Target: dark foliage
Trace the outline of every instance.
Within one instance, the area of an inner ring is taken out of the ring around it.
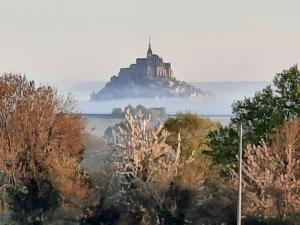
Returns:
[[[44,180],[38,183],[32,179],[25,182],[24,185],[23,190],[16,191],[14,190],[9,192],[10,202],[12,214],[11,218],[20,224],[29,225],[38,224],[42,224],[45,219],[44,216],[45,216],[44,212],[47,211],[48,215],[51,214],[56,207],[58,207],[59,200],[59,196],[58,191],[54,189],[50,182],[48,180]]]
[[[243,221],[243,225],[293,225],[295,224],[289,221],[285,221],[274,219],[261,219],[253,217],[248,217],[250,218],[245,218]]]
[[[254,98],[246,98],[243,100],[235,102],[232,107],[233,115],[230,123],[228,127],[222,128],[218,131],[214,131],[209,134],[210,142],[210,146],[212,150],[211,155],[215,163],[221,163],[225,164],[234,162],[237,153],[238,133],[240,125],[242,122],[244,133],[244,145],[251,144],[257,145],[263,139],[268,141],[273,130],[275,128],[283,124],[283,122],[294,118],[300,116],[300,74],[297,64],[288,70],[285,70],[281,73],[277,74],[273,80],[273,86],[268,86],[255,94]]]

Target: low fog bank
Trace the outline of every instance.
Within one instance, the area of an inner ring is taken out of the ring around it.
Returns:
[[[78,100],[78,107],[82,114],[107,114],[111,113],[112,109],[119,107],[123,108],[130,104],[134,106],[141,104],[148,108],[157,107],[165,107],[168,114],[175,114],[179,112],[189,112],[196,113],[200,115],[231,115],[231,105],[236,100],[242,99],[246,96],[249,97],[253,96],[256,91],[260,90],[266,86],[269,82],[259,81],[250,82],[246,81],[239,82],[219,82],[197,83],[189,83],[201,89],[205,92],[211,93],[212,97],[184,98],[139,98],[116,100],[93,102],[89,101],[90,94],[94,91],[98,91],[106,84],[103,82],[85,82],[73,84],[65,88],[60,92],[73,94]]]
[[[226,110],[226,106],[231,103],[218,102],[218,99],[210,97],[211,98],[157,98],[153,99],[149,98],[134,98],[118,100],[92,102],[88,101],[81,102],[79,103],[80,111],[84,114],[107,114],[111,113],[112,109],[119,107],[123,108],[130,104],[133,106],[142,105],[148,108],[155,108],[162,107],[166,108],[167,114],[175,114],[178,112],[190,112],[203,115],[213,114],[222,115],[226,114],[230,114],[230,111]]]
[[[86,114],[84,114],[84,116],[87,120],[87,125],[86,129],[87,133],[94,136],[98,138],[102,138],[103,137],[106,130],[108,128],[123,121],[123,119],[113,118],[108,118],[102,115]],[[229,116],[203,116],[212,120],[213,121],[219,122],[223,125],[228,125],[230,118]]]

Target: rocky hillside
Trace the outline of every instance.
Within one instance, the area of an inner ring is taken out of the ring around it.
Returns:
[[[175,78],[167,79],[163,78],[159,79],[154,79],[146,78],[137,80],[135,79],[123,79],[122,77],[118,77],[114,76],[111,81],[106,84],[104,88],[97,93],[93,93],[91,96],[92,101],[102,100],[119,99],[126,98],[145,97],[149,98],[162,97],[193,97],[202,96],[206,94],[205,92],[200,89],[193,86],[185,82],[176,80]]]

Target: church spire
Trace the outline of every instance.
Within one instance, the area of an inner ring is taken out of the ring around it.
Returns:
[[[149,35],[149,42],[147,54],[147,58],[150,58],[148,57],[152,56],[151,42],[151,39]]]

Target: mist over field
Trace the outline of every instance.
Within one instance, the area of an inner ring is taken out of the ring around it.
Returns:
[[[165,107],[168,114],[175,114],[179,112],[190,112],[202,115],[216,115],[218,116],[231,114],[231,104],[237,100],[241,100],[245,97],[252,97],[254,93],[262,89],[269,83],[264,81],[243,81],[239,82],[219,82],[197,83],[189,83],[195,86],[210,94],[209,96],[193,98],[139,98],[123,99],[93,102],[89,101],[90,95],[93,91],[98,91],[105,86],[105,82],[89,82],[77,83],[64,88],[63,92],[61,88],[59,91],[63,93],[72,93],[78,101],[78,107],[81,113],[86,114],[107,114],[111,113],[112,109],[119,107],[123,108],[130,104],[134,106],[141,104],[148,108],[155,107]]]

